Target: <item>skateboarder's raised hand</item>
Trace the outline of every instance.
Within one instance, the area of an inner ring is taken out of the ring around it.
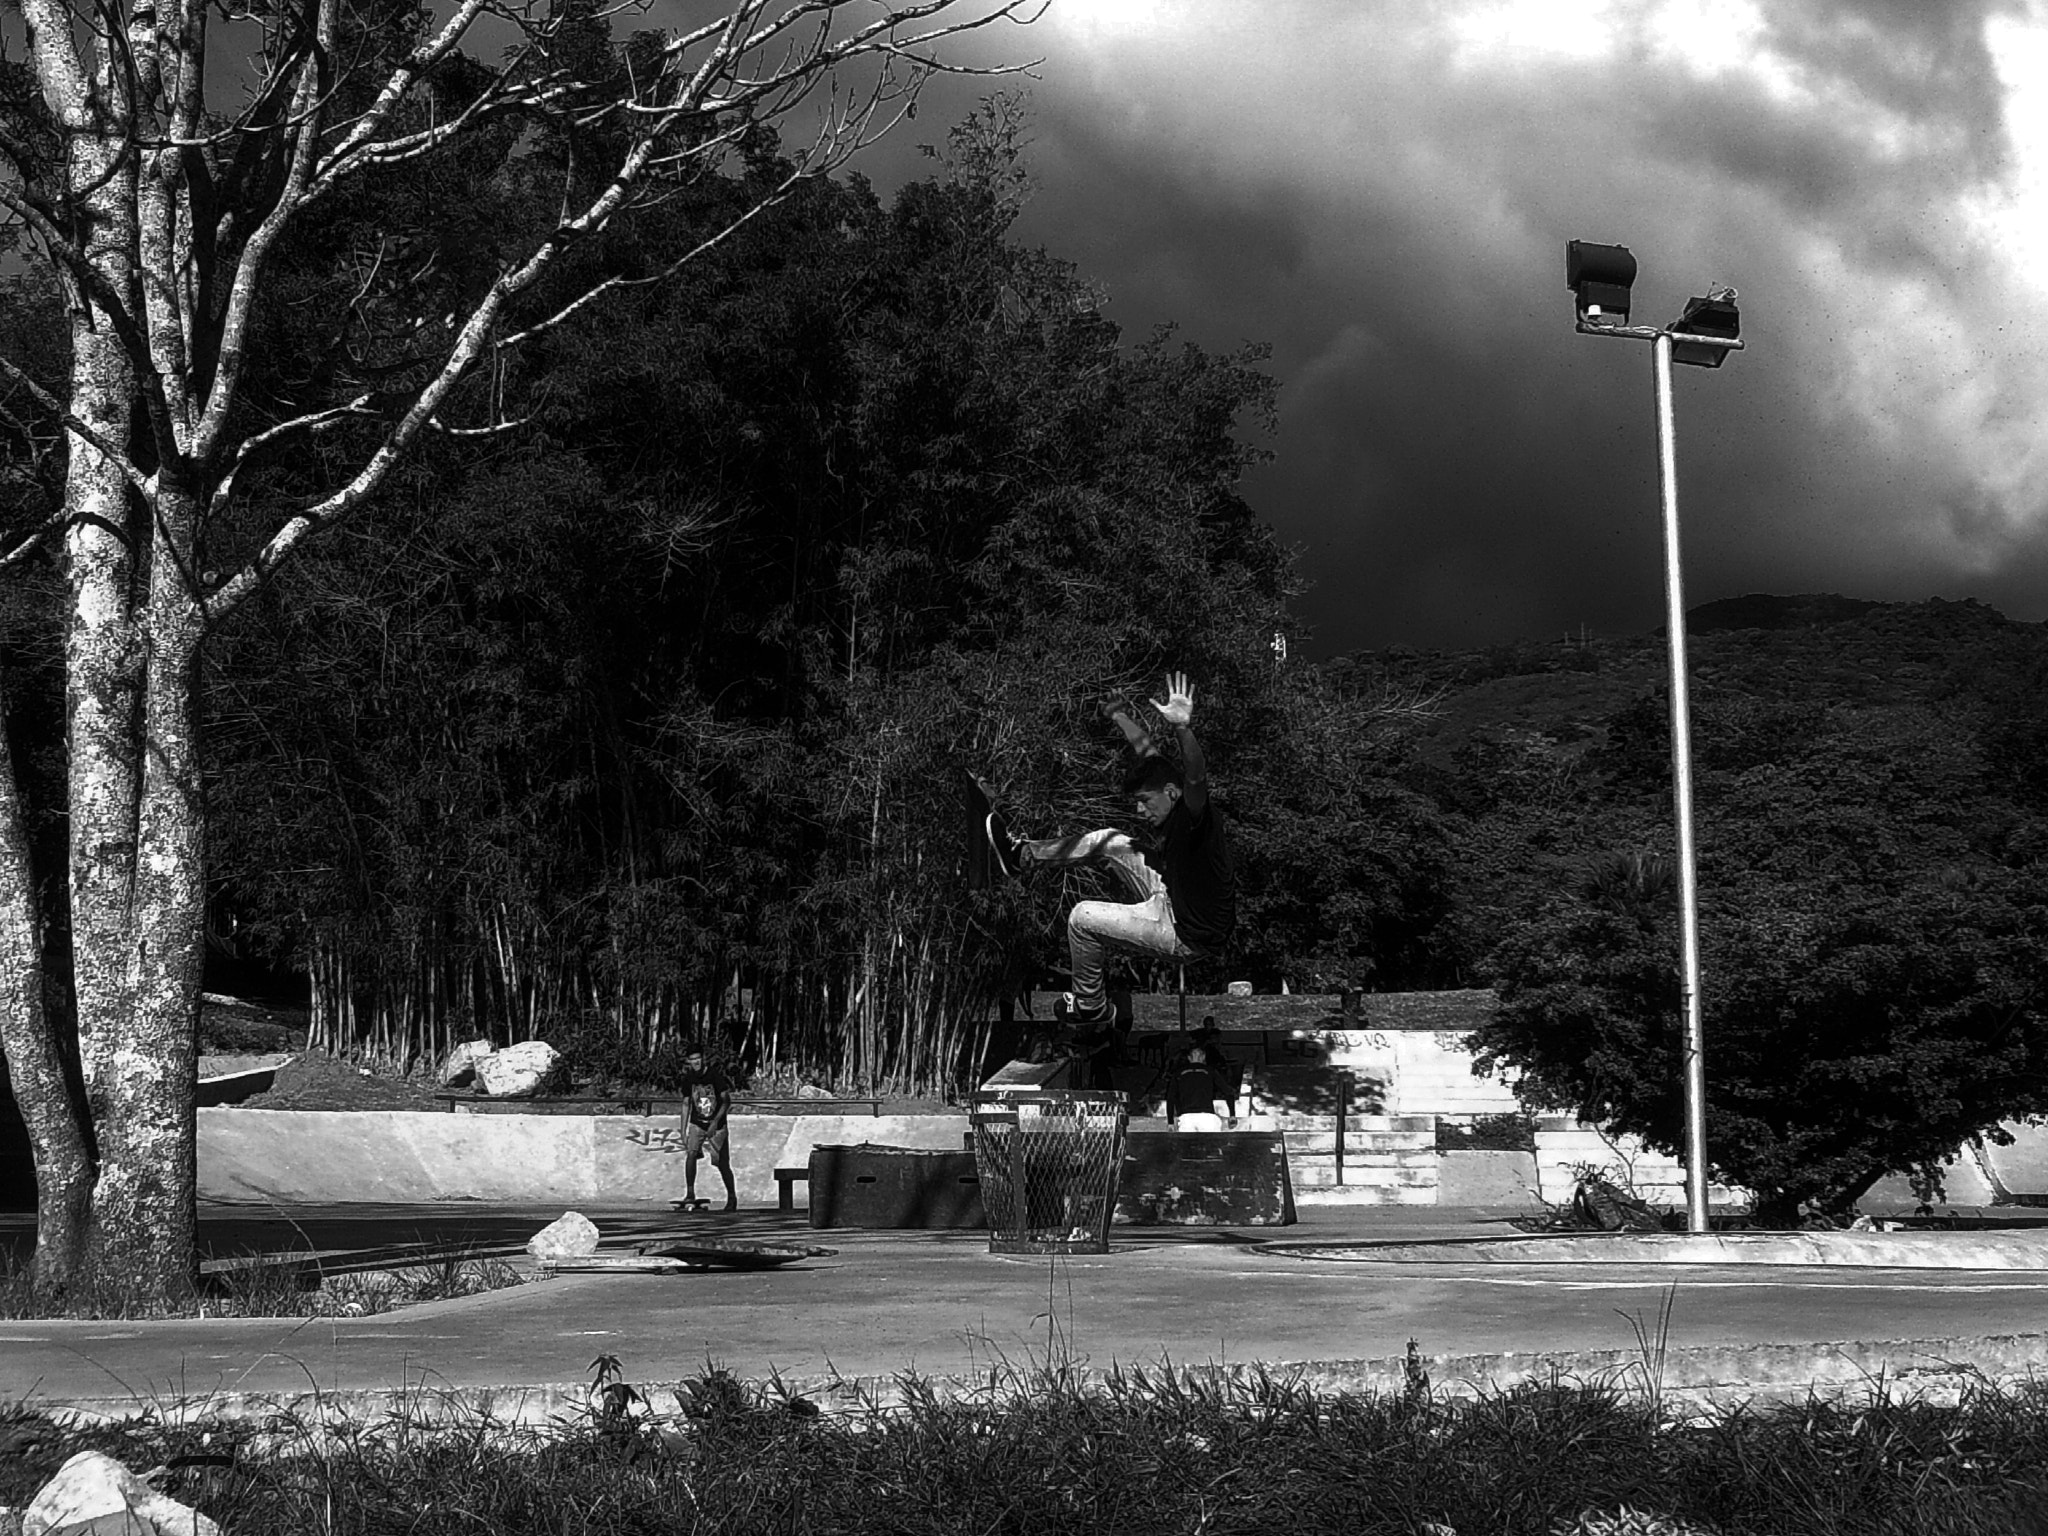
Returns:
[[[1185,672],[1168,673],[1166,681],[1167,699],[1151,699],[1151,705],[1168,724],[1183,728],[1191,723],[1194,704],[1192,687]]]

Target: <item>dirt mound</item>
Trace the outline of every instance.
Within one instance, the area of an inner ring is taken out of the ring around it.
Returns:
[[[279,1068],[273,1087],[242,1102],[241,1108],[283,1110],[350,1111],[383,1110],[433,1111],[445,1108],[432,1098],[436,1085],[428,1077],[407,1077],[313,1053],[301,1056]]]

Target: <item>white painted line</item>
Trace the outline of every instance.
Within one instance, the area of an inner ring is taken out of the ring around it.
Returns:
[[[1564,1290],[1669,1290],[1763,1288],[1794,1290],[1938,1291],[1942,1294],[1966,1292],[2048,1291],[2048,1282],[2029,1280],[1978,1283],[1874,1282],[1838,1280],[1831,1277],[1810,1276],[1802,1279],[1690,1279],[1647,1278],[1634,1280],[1592,1280],[1475,1275],[1433,1276],[1433,1281]]]

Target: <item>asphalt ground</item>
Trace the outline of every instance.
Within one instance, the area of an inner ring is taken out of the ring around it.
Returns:
[[[696,1232],[837,1249],[786,1268],[752,1272],[560,1274],[506,1290],[356,1319],[187,1319],[156,1321],[0,1321],[0,1398],[115,1413],[151,1408],[250,1413],[265,1404],[348,1406],[367,1413],[422,1396],[534,1418],[574,1404],[597,1356],[613,1355],[635,1383],[676,1383],[716,1365],[753,1380],[777,1376],[816,1396],[890,1395],[911,1371],[961,1389],[1047,1364],[1093,1372],[1134,1366],[1234,1370],[1286,1367],[1329,1387],[1398,1388],[1411,1339],[1439,1387],[1467,1387],[1553,1374],[1585,1378],[1631,1372],[1709,1396],[1801,1393],[1816,1384],[1941,1383],[2048,1372],[2048,1270],[1901,1269],[1843,1264],[1477,1263],[1451,1245],[1395,1265],[1300,1257],[1295,1248],[1517,1236],[1505,1212],[1419,1208],[1306,1208],[1293,1228],[1115,1228],[1109,1254],[1049,1257],[992,1254],[983,1231],[813,1231],[802,1214],[682,1215],[647,1207],[587,1210],[611,1251]],[[203,1238],[213,1256],[308,1250],[333,1271],[452,1251],[514,1257],[555,1207],[353,1207],[207,1210]],[[27,1220],[0,1217],[0,1240],[22,1241]]]

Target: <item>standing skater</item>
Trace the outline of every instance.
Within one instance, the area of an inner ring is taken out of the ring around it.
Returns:
[[[1133,894],[1130,902],[1080,901],[1068,915],[1068,934],[1073,986],[1058,1010],[1065,1022],[1078,1026],[1100,1026],[1115,1017],[1103,986],[1109,949],[1121,948],[1178,961],[1214,953],[1227,940],[1235,919],[1235,873],[1228,822],[1211,800],[1205,760],[1191,728],[1194,694],[1186,674],[1175,672],[1166,678],[1166,698],[1149,701],[1161,720],[1174,729],[1180,751],[1179,768],[1162,753],[1149,730],[1122,705],[1108,711],[1138,757],[1123,785],[1150,834],[1142,845],[1121,830],[1103,829],[1064,839],[1004,838],[995,854],[1009,868],[1093,862],[1112,867]]]
[[[726,1194],[724,1212],[736,1211],[736,1190],[730,1166],[728,1121],[731,1102],[730,1088],[722,1072],[707,1066],[703,1049],[692,1046],[684,1056],[683,1090],[689,1097],[684,1122],[685,1146],[685,1195],[678,1207],[685,1210],[704,1209],[706,1204],[695,1197],[695,1180],[700,1157],[707,1156],[722,1178]]]

